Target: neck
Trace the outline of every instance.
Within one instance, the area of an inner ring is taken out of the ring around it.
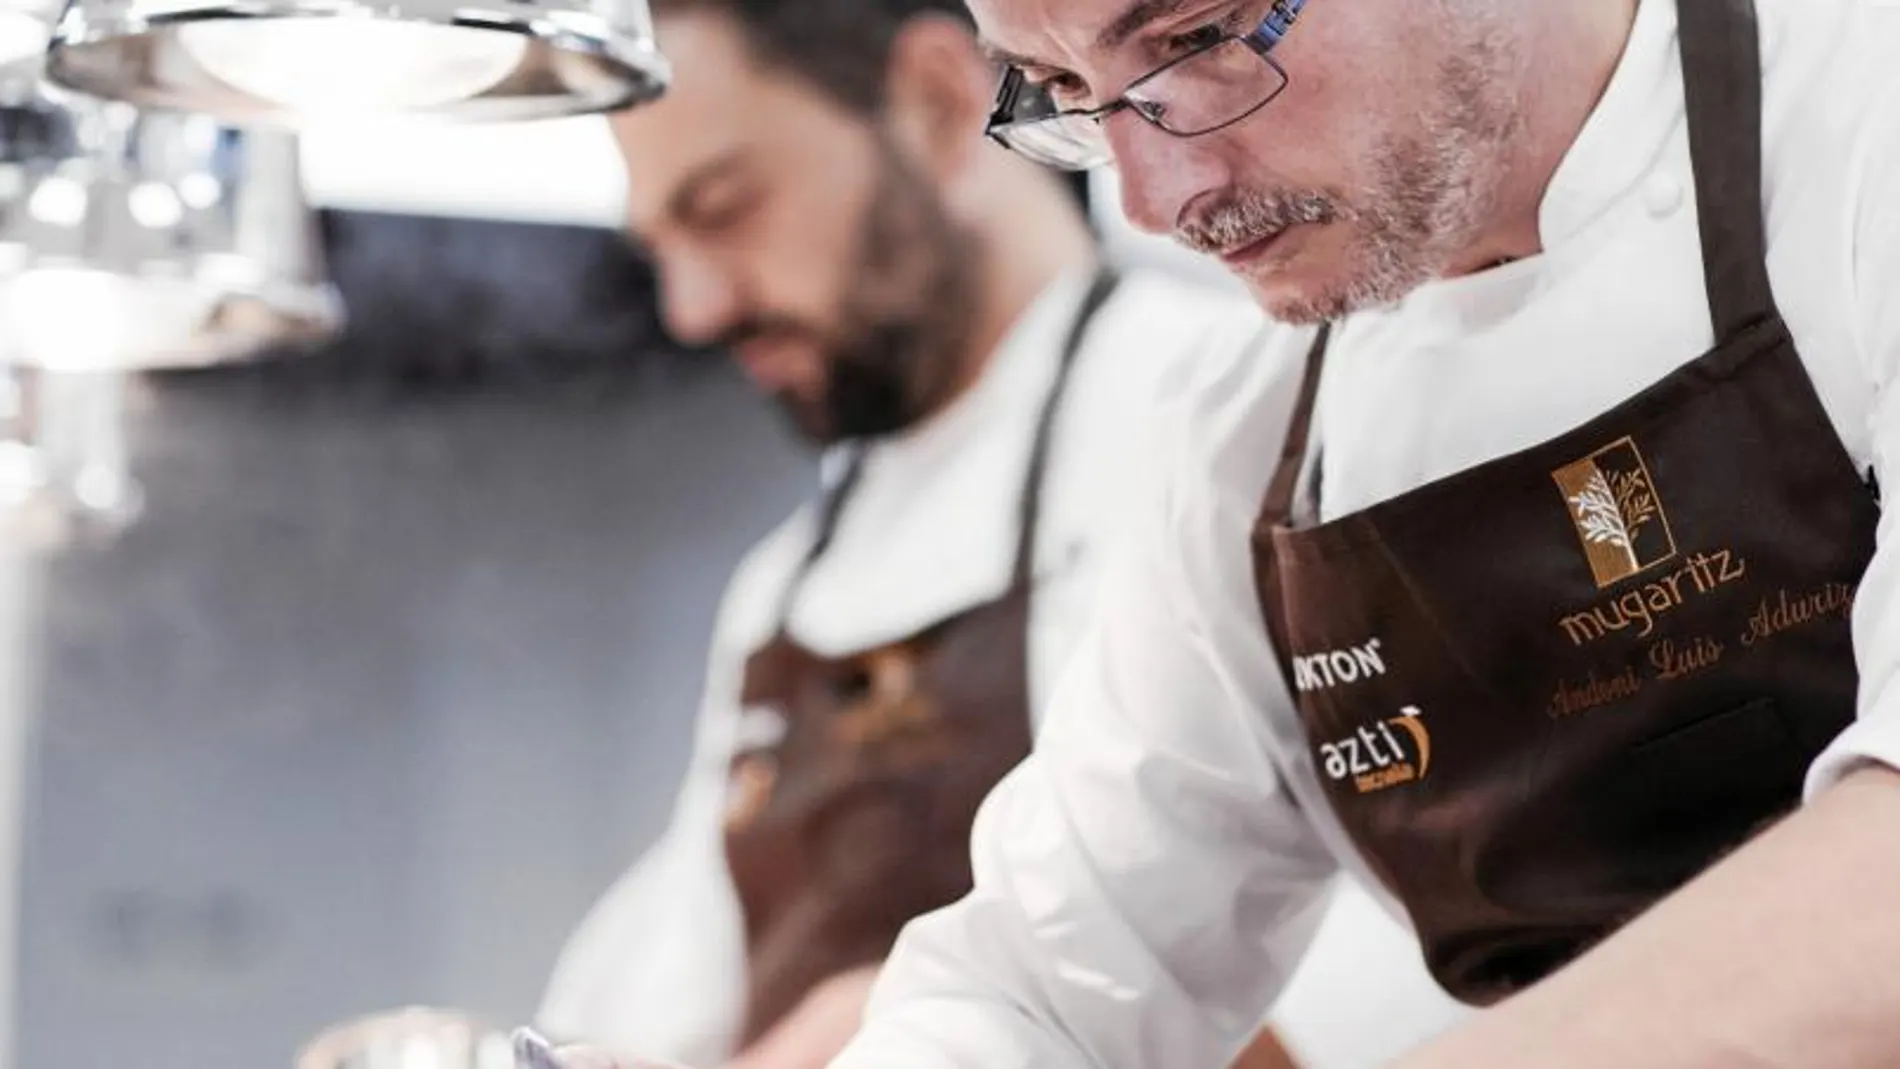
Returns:
[[[981,377],[1012,328],[1052,283],[1068,270],[1085,269],[1095,263],[1096,249],[1085,219],[1065,189],[1049,175],[1021,160],[987,148],[995,156],[985,163],[995,171],[981,184],[982,205],[978,205],[980,256],[973,325],[960,363],[959,396]]]
[[[1542,1],[1523,6],[1524,27],[1515,79],[1522,88],[1522,119],[1506,146],[1494,217],[1500,223],[1482,233],[1455,273],[1469,273],[1506,261],[1527,258],[1543,251],[1540,223],[1541,208],[1556,173],[1604,95],[1627,46],[1639,0],[1594,0],[1584,3]]]

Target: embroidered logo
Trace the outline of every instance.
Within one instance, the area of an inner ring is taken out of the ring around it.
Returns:
[[[1418,706],[1405,706],[1399,714],[1318,747],[1321,769],[1328,779],[1335,782],[1349,782],[1358,793],[1366,794],[1421,780],[1428,774],[1432,759],[1431,737]]]
[[[1662,502],[1642,455],[1631,438],[1626,437],[1552,473],[1569,511],[1599,590],[1645,572],[1676,557],[1677,549]]]
[[[776,756],[767,750],[739,755],[730,768],[724,820],[725,830],[730,833],[747,829],[758,821],[769,804],[777,784],[778,772]]]
[[[1295,684],[1298,691],[1304,693],[1349,685],[1386,674],[1387,669],[1381,654],[1382,640],[1376,637],[1361,645],[1309,655],[1300,655],[1293,658]]]

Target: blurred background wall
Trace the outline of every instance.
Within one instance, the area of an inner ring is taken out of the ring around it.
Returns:
[[[133,384],[125,435],[144,510],[118,534],[0,544],[0,717],[25,721],[23,879],[17,976],[15,1069],[285,1069],[300,1042],[338,1020],[415,1001],[468,1009],[507,1025],[530,1013],[560,943],[588,905],[661,828],[682,770],[716,600],[737,557],[812,487],[812,462],[723,359],[675,351],[657,326],[650,271],[616,233],[624,193],[619,162],[598,118],[523,125],[321,129],[305,137],[303,174],[350,319],[348,333],[318,354],[207,371],[146,376]],[[1107,210],[1104,235],[1122,259],[1179,267],[1166,243],[1139,238]],[[1115,203],[1113,184],[1091,191],[1098,207]]]
[[[38,749],[28,769],[17,1066],[39,1069],[285,1067],[299,1041],[340,1018],[416,1000],[469,1008],[509,1024],[529,1013],[562,936],[663,822],[683,762],[715,600],[736,557],[807,491],[809,461],[722,360],[673,352],[655,328],[650,275],[614,234],[523,208],[525,222],[331,210],[323,222],[333,270],[354,318],[348,334],[314,359],[143,378],[135,386],[126,435],[146,510],[120,535],[24,549],[6,574],[12,615],[45,620],[43,632],[0,626],[1,659]]]

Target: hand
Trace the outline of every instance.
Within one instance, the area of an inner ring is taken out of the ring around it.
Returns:
[[[1261,1030],[1252,1043],[1238,1057],[1230,1069],[1298,1069],[1298,1064],[1269,1027]]]
[[[814,987],[792,1011],[724,1068],[729,1069],[824,1069],[844,1048],[861,1026],[866,1002],[877,973],[877,966],[868,966],[838,975]]]

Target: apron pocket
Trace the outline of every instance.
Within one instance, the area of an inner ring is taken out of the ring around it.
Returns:
[[[1579,926],[1599,929],[1581,940],[1587,944],[1669,892],[1688,880],[1796,802],[1805,768],[1798,747],[1772,699],[1763,698],[1677,727],[1593,759],[1583,776],[1548,786],[1540,805],[1520,807],[1479,853],[1471,876],[1492,904],[1517,918],[1517,925],[1547,932]]]
[[[1758,738],[1772,735],[1772,740],[1784,744],[1792,740],[1778,711],[1775,699],[1763,696],[1736,707],[1692,720],[1685,724],[1676,725],[1636,744],[1634,750],[1641,755],[1658,751],[1673,752],[1679,746],[1694,748],[1707,745],[1722,746],[1720,740],[1724,733],[1739,729],[1743,736]]]
[[[1621,817],[1613,822],[1623,832],[1619,845],[1633,852],[1630,871],[1656,873],[1659,893],[1686,882],[1798,803],[1805,767],[1797,741],[1772,698],[1762,698],[1674,729],[1637,744],[1628,754],[1623,768],[1608,776],[1608,809]]]

